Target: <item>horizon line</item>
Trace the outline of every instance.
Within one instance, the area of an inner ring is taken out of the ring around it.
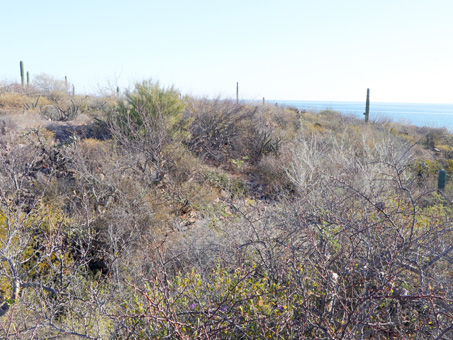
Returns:
[[[361,101],[345,100],[312,100],[302,99],[304,100],[298,99],[265,99],[266,102],[301,102],[316,102],[331,103],[335,102],[350,103],[365,103],[365,100]],[[453,102],[412,102],[400,101],[402,102],[396,101],[371,101],[371,103],[394,104],[426,104],[430,105],[434,104],[439,105],[453,105]],[[261,101],[258,99],[253,99],[255,100],[250,100],[253,101]]]

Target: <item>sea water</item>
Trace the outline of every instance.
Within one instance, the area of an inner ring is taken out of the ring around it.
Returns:
[[[446,128],[453,133],[453,104],[430,104],[408,103],[390,103],[372,102],[370,105],[370,120],[374,120],[389,119],[394,122],[400,123],[411,124],[418,126],[425,126],[437,128]],[[365,102],[320,101],[297,101],[286,100],[282,101],[272,101],[272,103],[278,103],[279,105],[292,106],[296,107],[302,110],[316,110],[316,111],[328,109],[334,110],[346,114],[351,114],[359,118],[364,118],[365,106]]]

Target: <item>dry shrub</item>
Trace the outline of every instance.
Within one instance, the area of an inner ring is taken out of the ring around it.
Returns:
[[[48,93],[46,95],[52,103],[53,102],[60,102],[66,100],[69,96],[68,94],[62,91],[55,90]]]
[[[297,134],[301,127],[300,114],[298,110],[286,109],[272,105],[266,105],[258,107],[258,111],[254,121],[256,128],[261,131],[272,132],[276,138],[284,140],[292,139]]]
[[[292,159],[285,167],[287,175],[298,191],[302,195],[308,200],[312,199],[317,202],[323,199],[322,188],[329,188],[333,190],[338,182],[356,189],[369,195],[376,195],[380,192],[387,190],[390,183],[390,177],[394,175],[394,167],[396,163],[404,169],[411,160],[410,147],[390,134],[382,135],[375,135],[373,130],[350,128],[340,135],[322,136],[318,135],[307,139],[302,138],[294,145],[291,151]],[[410,176],[410,172],[403,172],[400,176]]]
[[[39,114],[38,110],[29,110],[22,112],[14,112],[10,110],[3,116],[5,121],[9,121],[13,124],[14,128],[10,130],[10,132],[19,134],[25,130],[32,128],[46,127],[49,123],[49,121],[41,115]]]
[[[189,181],[182,184],[179,189],[177,193],[178,200],[182,203],[181,211],[184,213],[191,209],[200,210],[198,211],[204,212],[209,211],[215,201],[218,200],[218,191],[211,187],[202,183],[197,182],[193,181]]]
[[[309,135],[320,134],[325,134],[330,132],[332,132],[320,123],[316,122],[317,123],[306,122],[304,125],[304,133]]]
[[[290,155],[287,151],[282,151],[278,158],[273,155],[268,155],[263,157],[256,167],[257,185],[255,192],[263,197],[278,198],[282,195],[287,195],[291,193],[295,190],[294,184],[291,182],[286,174],[283,164],[289,164],[290,160]]]
[[[200,177],[200,171],[203,166],[202,162],[196,157],[188,151],[184,145],[177,143],[172,143],[166,146],[163,152],[166,160],[165,167],[167,172],[169,176],[167,176],[170,181],[179,184]]]
[[[246,182],[239,176],[232,174],[230,174],[222,170],[217,168],[212,170],[206,170],[203,175],[204,181],[209,185],[219,190],[222,196],[226,198],[233,198],[242,197],[248,193],[248,187]]]
[[[436,148],[439,145],[448,144],[452,144],[453,140],[450,134],[446,128],[430,128],[425,127],[421,128],[417,128],[416,131],[424,137],[420,143],[427,148],[432,149]]]
[[[4,93],[0,94],[0,108],[7,109],[22,109],[27,105],[32,105],[36,103],[36,98],[27,96],[27,95],[11,92],[13,93]]]
[[[13,134],[13,135],[17,133],[16,132],[17,125],[9,118],[2,117],[2,119],[0,119],[0,136],[10,135]]]
[[[172,213],[173,207],[167,194],[160,188],[146,185],[141,171],[136,167],[136,155],[125,153],[111,141],[101,141],[94,139],[86,139],[72,144],[65,149],[66,158],[71,159],[70,166],[75,175],[73,186],[73,196],[67,208],[75,220],[82,224],[89,220],[92,227],[95,231],[95,245],[92,251],[92,256],[97,261],[89,263],[92,269],[110,273],[118,280],[123,277],[124,270],[143,257],[143,252],[149,242],[162,239],[175,218]]]
[[[40,109],[45,106],[51,104],[51,102],[48,98],[44,97],[40,97],[39,102],[38,100],[34,103],[36,104],[37,102],[37,107],[41,108]]]
[[[233,101],[216,99],[212,101],[207,99],[203,100],[190,102],[186,110],[186,113],[192,121],[190,128],[191,140],[187,143],[190,150],[202,159],[211,161],[215,164],[228,163],[229,160],[248,156],[247,143],[247,134],[256,111],[255,109],[251,109],[235,103]]]
[[[105,153],[110,153],[110,148],[112,147],[111,142],[106,141],[102,141],[98,139],[91,138],[87,138],[80,141],[79,144],[80,148],[81,148],[88,159],[99,160],[99,156]]]
[[[207,166],[202,163],[201,160],[188,151],[182,144],[169,146],[164,152],[165,153],[167,174],[164,181],[166,189],[173,198],[177,207],[175,211],[179,210],[184,215],[189,209],[203,210],[208,209],[212,202],[216,200],[217,196],[217,191],[204,180],[204,175],[207,170]]]
[[[318,112],[314,111],[305,111],[300,113],[300,118],[304,133],[306,134],[321,133],[340,133],[346,128],[353,125],[360,126],[363,124],[357,118],[351,115],[343,114],[337,111],[331,110],[323,110]]]
[[[207,161],[214,165],[222,165],[223,168],[234,171],[232,160],[247,160],[247,163],[254,164],[260,160],[263,155],[270,153],[277,153],[282,139],[281,135],[285,135],[284,128],[280,128],[276,118],[279,117],[276,110],[266,107],[253,106],[237,104],[232,101],[219,99],[211,100],[190,101],[186,111],[187,120],[191,120],[190,130],[191,138],[187,143],[188,149],[202,159]],[[291,125],[291,118],[285,125]]]

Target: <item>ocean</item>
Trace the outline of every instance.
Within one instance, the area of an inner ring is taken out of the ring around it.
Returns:
[[[408,103],[389,103],[371,102],[370,107],[370,120],[389,119],[394,122],[400,123],[411,124],[418,126],[425,126],[438,128],[446,127],[450,132],[453,132],[453,104],[430,104]],[[303,110],[318,110],[331,109],[346,114],[351,114],[359,118],[364,118],[365,102],[322,101],[307,101],[276,100],[268,102],[277,103],[280,105],[293,106]]]

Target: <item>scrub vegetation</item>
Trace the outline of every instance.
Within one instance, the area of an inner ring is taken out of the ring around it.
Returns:
[[[186,97],[173,87],[165,87],[152,80],[140,82],[127,94],[111,91],[112,95],[79,96],[51,77],[41,76],[39,85],[0,84],[0,339],[453,339],[453,180],[453,137],[447,130],[398,124],[387,121],[365,121],[330,110],[315,112],[267,104],[239,103],[229,100]],[[438,190],[438,173],[443,168],[446,173],[445,188]]]

